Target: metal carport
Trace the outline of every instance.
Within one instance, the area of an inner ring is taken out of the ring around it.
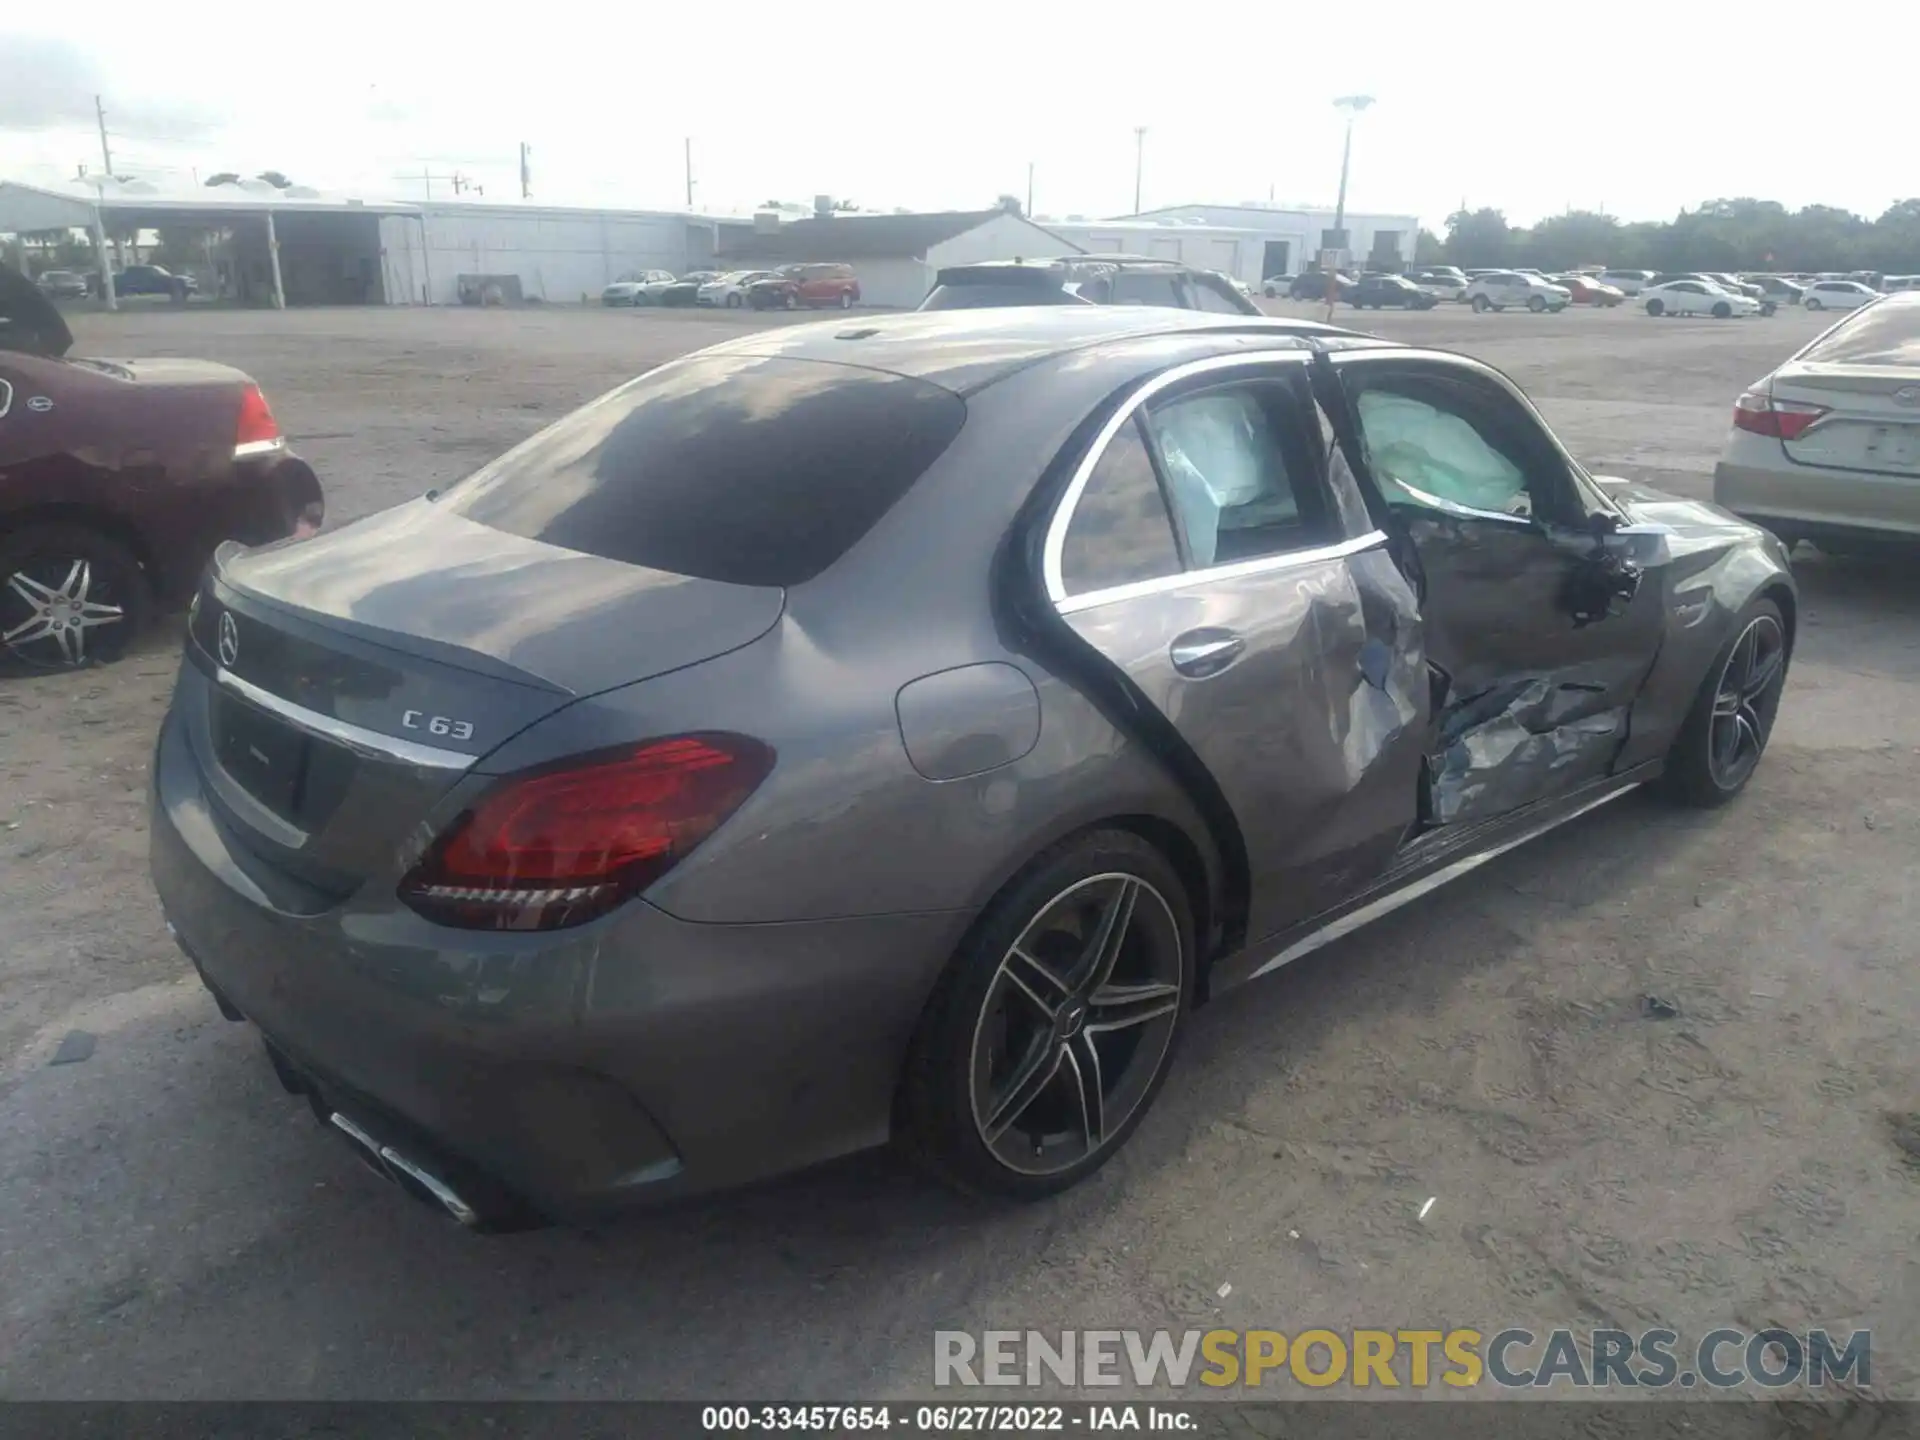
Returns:
[[[272,304],[277,310],[286,308],[287,298],[277,221],[296,216],[364,216],[375,224],[374,252],[378,254],[377,217],[385,215],[421,216],[420,207],[406,203],[337,197],[297,186],[282,190],[260,181],[168,192],[141,181],[76,182],[73,186],[57,188],[0,180],[0,234],[78,227],[91,233],[107,308],[116,308],[106,236],[108,225],[135,230],[196,223],[212,227],[231,226],[236,219],[257,218],[263,222]]]

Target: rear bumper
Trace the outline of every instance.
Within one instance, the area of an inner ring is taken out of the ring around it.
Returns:
[[[1780,534],[1807,539],[1920,541],[1920,477],[1833,470],[1796,464],[1784,456],[1775,440],[1736,432],[1714,473],[1714,501],[1724,508]]]
[[[897,1073],[924,1000],[966,920],[954,913],[773,925],[688,924],[639,901],[592,925],[554,935],[471,933],[438,928],[397,903],[385,879],[322,914],[295,914],[275,907],[248,874],[257,868],[206,792],[182,725],[170,715],[155,753],[150,865],[168,922],[213,993],[261,1029],[321,1102],[456,1181],[463,1194],[493,1185],[547,1217],[569,1220],[784,1172],[886,1140]]]

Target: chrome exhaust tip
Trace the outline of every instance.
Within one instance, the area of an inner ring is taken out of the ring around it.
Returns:
[[[416,1190],[441,1206],[452,1218],[465,1227],[477,1228],[481,1216],[450,1185],[427,1169],[389,1146],[381,1144],[354,1122],[338,1112],[332,1112],[329,1122],[349,1137],[376,1165],[385,1176],[403,1189]]]

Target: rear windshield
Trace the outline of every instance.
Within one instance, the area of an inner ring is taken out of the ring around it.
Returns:
[[[1920,367],[1920,306],[1882,302],[1865,307],[1805,350],[1799,358],[1804,361],[1823,363]]]
[[[1081,305],[1090,303],[1067,291],[1059,282],[1040,283],[1028,282],[966,283],[937,285],[918,308],[924,311],[999,307]]]
[[[450,489],[440,503],[466,518],[522,537],[613,560],[713,580],[756,586],[800,585],[833,564],[899,499],[948,446],[965,422],[965,403],[951,392],[923,381],[842,364],[728,355],[683,361],[651,372],[563,419]]]

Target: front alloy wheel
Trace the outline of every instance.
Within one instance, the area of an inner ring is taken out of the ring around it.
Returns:
[[[1036,1199],[1083,1179],[1116,1152],[1145,1113],[1167,1071],[1191,990],[1192,923],[1181,881],[1154,847],[1128,832],[1097,832],[1072,841],[1037,861],[993,903],[943,975],[918,1028],[900,1091],[897,1137],[913,1158],[946,1182],[969,1191]]]
[[[1730,794],[1744,785],[1761,758],[1775,717],[1785,676],[1786,649],[1784,628],[1773,614],[1756,615],[1742,631],[1721,670],[1712,709],[1708,763],[1714,782]]]
[[[1789,655],[1787,634],[1781,610],[1771,599],[1755,600],[1739,617],[1732,638],[1719,653],[1668,756],[1660,786],[1672,797],[1692,805],[1715,806],[1732,798],[1749,782],[1765,750],[1783,693]]]

